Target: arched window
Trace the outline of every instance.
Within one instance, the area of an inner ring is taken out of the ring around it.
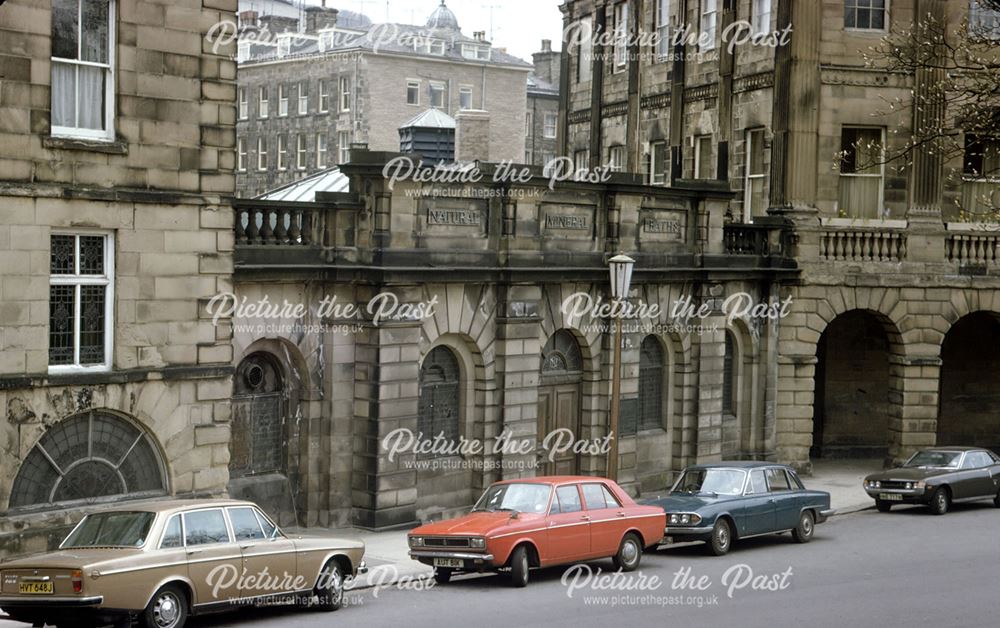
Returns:
[[[583,365],[582,355],[577,341],[569,331],[559,330],[550,337],[543,349],[541,369],[543,374],[553,374],[574,373],[582,371]]]
[[[638,430],[662,429],[665,427],[664,406],[664,353],[660,343],[655,337],[650,335],[645,337],[641,344],[640,351],[639,386],[639,409]]]
[[[166,490],[162,460],[146,433],[128,421],[110,413],[94,410],[65,419],[48,430],[26,456],[14,480],[9,504],[10,508],[48,505],[53,507],[65,502],[89,501],[114,496],[136,498],[164,494]]]
[[[723,370],[722,411],[724,415],[736,416],[736,412],[735,399],[736,399],[735,388],[735,381],[736,375],[735,366],[737,363],[735,356],[736,346],[732,332],[727,330],[725,333],[725,350]]]
[[[418,430],[427,440],[441,434],[447,441],[457,441],[460,434],[460,374],[458,362],[452,350],[444,346],[437,346],[424,359],[419,376],[419,401]]]

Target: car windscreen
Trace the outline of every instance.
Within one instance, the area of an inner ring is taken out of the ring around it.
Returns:
[[[960,452],[933,450],[924,450],[916,453],[905,463],[904,467],[940,467],[944,468],[953,467],[957,467],[961,456]]]
[[[539,513],[545,513],[548,505],[551,486],[546,484],[530,483],[513,483],[511,484],[498,484],[490,487],[479,500],[473,510],[478,511],[505,511]]]
[[[739,469],[689,469],[684,472],[673,488],[673,492],[690,493],[712,493],[722,495],[738,495],[742,493],[746,472]]]
[[[108,512],[88,515],[65,540],[60,547],[67,548],[98,547],[104,546],[129,547],[139,547],[143,545],[155,516],[152,512]]]

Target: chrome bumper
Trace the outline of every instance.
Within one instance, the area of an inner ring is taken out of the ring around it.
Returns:
[[[493,554],[462,552],[439,551],[425,550],[411,550],[409,554],[410,558],[414,559],[425,558],[446,558],[466,560],[477,560],[485,562],[492,562],[494,558]]]
[[[664,530],[664,536],[697,536],[708,535],[712,533],[713,527],[709,526],[694,527],[690,526],[677,526],[673,527],[667,526]]]
[[[357,573],[360,574],[364,574],[368,572],[369,570],[365,561],[363,560],[362,560],[357,569]]]
[[[0,608],[6,609],[11,608],[44,607],[49,608],[69,608],[95,606],[103,604],[103,596],[58,596],[40,595],[36,597],[18,596],[0,596]]]

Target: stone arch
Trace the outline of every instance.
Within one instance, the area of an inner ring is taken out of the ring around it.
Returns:
[[[1000,415],[995,411],[1000,403],[1000,355],[996,352],[1000,344],[1000,315],[996,311],[980,310],[965,314],[950,326],[941,343],[940,354],[941,360],[936,439],[938,445],[963,445],[995,448],[1000,447]]]
[[[156,436],[132,416],[116,410],[102,407],[90,409],[73,414],[48,427],[39,437],[25,455],[14,478],[8,502],[8,509],[44,510],[126,499],[135,499],[169,494],[170,476],[165,454]]]
[[[899,328],[885,313],[865,308],[855,308],[841,313],[825,325],[815,347],[815,368],[811,457],[845,457],[886,458],[896,445],[901,444],[902,420],[903,380],[899,366],[904,360],[906,346]]]

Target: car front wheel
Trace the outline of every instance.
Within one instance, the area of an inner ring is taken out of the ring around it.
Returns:
[[[617,553],[613,558],[613,562],[616,568],[624,572],[630,572],[635,570],[638,566],[640,562],[642,553],[642,545],[637,537],[634,533],[628,533],[622,540]]]
[[[529,577],[529,563],[527,550],[523,545],[516,548],[511,557],[511,566],[510,573],[512,586],[520,588],[527,585]]]
[[[342,569],[337,562],[330,562],[322,570],[315,590],[318,600],[316,607],[319,610],[328,612],[338,610],[343,605],[344,591],[344,578]]]
[[[875,502],[877,510],[882,513],[887,513],[891,511],[892,505],[891,503],[885,501],[877,498]]]
[[[815,521],[812,511],[807,510],[801,513],[798,525],[792,532],[793,539],[799,543],[806,543],[810,541],[814,532],[814,525]]]
[[[719,556],[725,555],[730,550],[732,539],[732,532],[731,527],[725,519],[719,519],[713,528],[711,536],[707,544],[707,550],[710,555]]]
[[[947,513],[950,507],[950,495],[947,489],[941,487],[936,489],[932,495],[930,502],[930,507],[934,515],[943,515]]]
[[[185,625],[188,614],[188,604],[187,595],[178,585],[168,584],[157,591],[152,598],[143,613],[143,622],[146,628],[181,628]]]

